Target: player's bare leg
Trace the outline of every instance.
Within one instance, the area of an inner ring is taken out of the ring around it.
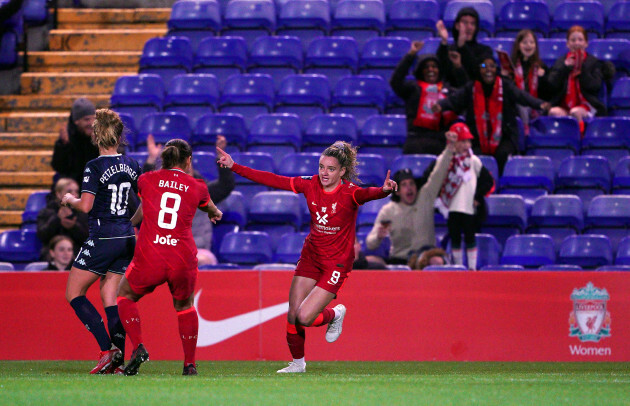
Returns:
[[[182,343],[184,354],[184,365],[182,375],[198,375],[196,367],[195,358],[199,325],[197,312],[194,306],[194,292],[189,298],[182,300],[173,299],[173,303],[176,311],[178,319],[179,333]]]
[[[149,360],[149,355],[143,344],[140,318],[136,302],[143,296],[134,292],[131,288],[126,278],[122,277],[118,292],[118,299],[117,299],[119,315],[127,334],[130,338],[134,347],[130,360],[124,370],[125,375],[136,375],[141,364]]]
[[[339,304],[332,309],[327,307],[330,302],[335,298],[335,294],[316,286],[300,306],[298,313],[298,323],[309,326],[318,326],[327,325],[326,338],[327,342],[333,342],[337,340],[342,331],[342,326],[346,311],[344,304]]]

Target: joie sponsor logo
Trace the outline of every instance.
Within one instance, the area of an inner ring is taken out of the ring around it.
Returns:
[[[166,245],[172,246],[176,246],[179,241],[178,239],[171,239],[171,235],[163,236],[156,235],[156,240],[152,242],[155,244]]]
[[[611,319],[610,312],[607,311],[607,303],[610,298],[609,294],[605,288],[598,288],[594,286],[592,282],[588,282],[586,286],[581,288],[575,288],[570,297],[573,303],[573,308],[569,316],[569,337],[576,337],[582,342],[590,342],[597,343],[603,338],[611,336]],[[571,355],[582,356],[610,356],[612,352],[611,348],[605,347],[574,345],[569,346]]]

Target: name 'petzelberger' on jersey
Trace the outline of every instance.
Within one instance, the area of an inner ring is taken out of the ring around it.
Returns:
[[[108,169],[104,171],[99,181],[103,184],[107,182],[111,176],[117,173],[124,172],[128,174],[133,180],[137,180],[138,174],[131,167],[123,163],[110,166]]]

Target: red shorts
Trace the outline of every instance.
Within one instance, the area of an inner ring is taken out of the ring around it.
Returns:
[[[168,285],[173,298],[177,300],[186,300],[193,294],[198,274],[198,266],[174,269],[167,266],[162,266],[154,264],[140,264],[133,259],[126,271],[125,276],[134,292],[143,295],[150,293],[158,286],[166,282]]]
[[[328,261],[324,263],[318,263],[307,257],[301,257],[295,270],[295,275],[312,279],[317,281],[316,286],[336,295],[337,295],[352,269],[352,264],[348,265],[332,261]]]

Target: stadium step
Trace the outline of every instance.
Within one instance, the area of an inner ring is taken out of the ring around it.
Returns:
[[[9,150],[18,150],[27,149],[32,151],[41,150],[52,151],[55,143],[59,135],[57,132],[52,132],[34,133],[30,132],[28,133],[0,133],[0,150],[6,151]]]
[[[126,9],[89,9],[67,8],[60,8],[58,11],[58,24],[59,28],[99,28],[103,27],[122,28],[137,26],[147,27],[160,26],[165,28],[171,12],[171,8],[148,8]]]
[[[21,75],[21,94],[63,94],[67,95],[86,94],[111,94],[113,90],[116,80],[121,76],[129,74],[125,72],[68,72],[64,73],[48,72],[40,72],[36,73],[25,73]]]
[[[57,131],[63,125],[67,124],[69,114],[67,110],[66,111],[44,112],[40,111],[32,112],[0,112],[0,132],[15,132],[19,133]]]
[[[49,191],[49,189],[36,189],[30,188],[14,189],[10,189],[2,188],[0,191],[0,210],[18,210],[23,211],[26,205],[29,196],[33,193],[39,191]]]
[[[47,171],[51,170],[52,151],[0,151],[0,171],[12,172],[31,171]]]
[[[45,189],[50,189],[52,186],[52,179],[54,175],[54,171],[47,171],[45,172],[0,172],[0,186],[4,187],[8,186],[29,187],[37,187]]]
[[[65,110],[69,113],[74,101],[80,97],[85,97],[92,101],[98,109],[109,106],[110,94],[98,94],[96,95],[0,95],[0,111],[60,110]]]
[[[144,45],[146,41],[152,38],[162,36],[166,34],[167,28],[161,29],[93,29],[79,30],[75,29],[67,30],[51,30],[49,38],[49,48],[53,51],[142,51]]]
[[[3,227],[19,227],[22,222],[22,214],[23,210],[0,210],[0,225]]]
[[[30,52],[28,55],[29,71],[34,72],[71,72],[75,71],[88,72],[103,72],[107,71],[132,72],[137,72],[138,68],[138,64],[141,52],[137,51],[89,51],[83,52],[62,51],[58,52]]]

